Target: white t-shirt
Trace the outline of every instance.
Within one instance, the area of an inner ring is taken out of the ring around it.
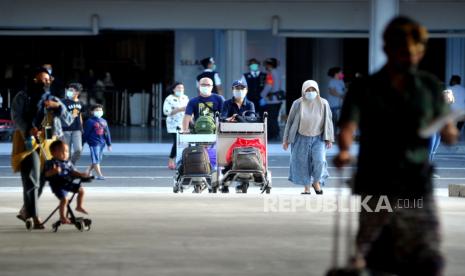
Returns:
[[[455,101],[452,105],[451,103],[451,109],[454,110],[458,110],[460,109],[465,110],[465,89],[463,86],[457,85],[455,85],[448,88],[448,89],[452,90],[453,95],[454,95]]]
[[[344,96],[345,92],[345,84],[343,80],[331,79],[328,85],[328,89],[334,89],[339,95]],[[331,108],[340,108],[342,105],[342,98],[331,95],[328,91],[327,99]]]

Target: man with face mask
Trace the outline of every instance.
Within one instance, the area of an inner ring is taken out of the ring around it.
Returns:
[[[241,81],[247,85],[248,92],[247,93],[247,99],[251,101],[254,105],[256,110],[258,111],[260,106],[261,92],[265,88],[267,74],[260,71],[260,63],[257,59],[253,58],[248,61],[249,72],[244,74],[241,78]]]
[[[339,167],[350,163],[351,158],[349,150],[356,128],[360,129],[360,147],[358,156],[357,169],[353,185],[353,192],[360,195],[364,204],[359,216],[359,227],[356,243],[357,252],[353,264],[356,269],[367,267],[371,270],[391,273],[397,275],[442,275],[444,263],[440,248],[439,219],[437,213],[433,194],[432,167],[429,161],[429,139],[420,136],[420,130],[431,124],[434,120],[446,114],[449,108],[445,102],[439,81],[432,75],[417,69],[425,53],[428,34],[426,28],[408,17],[396,17],[388,24],[383,35],[387,63],[381,70],[367,77],[355,80],[349,88],[341,110],[339,142],[340,151],[335,160],[335,164]],[[442,140],[449,145],[457,140],[458,132],[454,124],[450,121],[442,130]],[[392,208],[376,211],[373,207],[379,203],[383,198],[383,205]]]
[[[189,100],[186,108],[185,113],[183,120],[182,128],[183,132],[189,132],[189,124],[193,121],[197,120],[201,115],[209,115],[214,117],[215,113],[221,111],[223,106],[224,100],[222,96],[212,93],[213,85],[213,81],[209,78],[206,77],[199,80],[199,96],[196,97]]]
[[[42,191],[44,184],[44,179],[41,174],[41,161],[44,157],[38,147],[38,143],[42,143],[47,139],[52,137],[46,137],[48,134],[56,136],[57,132],[61,135],[61,126],[60,117],[69,124],[72,120],[71,116],[67,111],[63,104],[56,98],[46,93],[46,87],[49,87],[51,82],[50,76],[46,69],[42,68],[37,68],[32,73],[28,81],[27,89],[18,93],[13,100],[12,105],[12,117],[16,126],[16,131],[13,138],[12,164],[14,172],[21,172],[23,187],[23,195],[24,205],[17,217],[23,221],[32,217],[35,229],[44,229],[38,216],[38,199]],[[43,125],[45,121],[48,125]]]
[[[235,80],[232,85],[233,98],[225,101],[221,113],[221,119],[231,122],[237,122],[237,116],[242,116],[245,112],[249,111],[251,112],[255,112],[255,107],[253,102],[249,101],[246,97],[248,93],[247,87],[246,83],[240,80]]]

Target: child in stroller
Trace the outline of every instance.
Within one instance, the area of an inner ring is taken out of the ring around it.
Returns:
[[[45,179],[48,180],[52,191],[60,201],[59,210],[60,220],[61,224],[68,224],[73,223],[66,215],[66,211],[68,204],[68,200],[67,196],[68,192],[77,193],[77,204],[76,211],[86,214],[89,213],[83,208],[84,190],[79,183],[78,185],[72,181],[77,178],[81,178],[81,180],[86,180],[91,178],[86,173],[82,173],[77,171],[70,161],[68,161],[69,155],[69,150],[67,145],[61,140],[56,140],[50,146],[50,151],[53,157],[53,158],[45,163],[44,171]]]

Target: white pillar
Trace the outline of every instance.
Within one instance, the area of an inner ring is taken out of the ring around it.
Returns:
[[[231,91],[231,86],[233,81],[240,78],[243,73],[245,69],[246,63],[246,31],[242,30],[227,30],[225,33],[225,58],[224,75],[223,73],[224,79],[222,79],[225,98],[228,98],[232,96]]]
[[[446,71],[445,82],[447,86],[452,75],[458,75],[464,79],[465,79],[465,38],[447,38],[446,43]]]
[[[382,36],[384,29],[389,21],[399,13],[399,0],[371,0],[370,28],[369,47],[369,70],[371,74],[379,70],[386,62],[386,57],[383,51],[383,41]]]

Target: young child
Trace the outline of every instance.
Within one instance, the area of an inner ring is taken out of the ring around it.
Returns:
[[[50,146],[50,151],[53,157],[52,159],[47,161],[44,168],[45,179],[49,181],[52,191],[60,201],[60,219],[63,224],[69,224],[70,220],[66,216],[66,207],[68,203],[67,194],[69,192],[78,193],[76,211],[86,214],[88,213],[83,207],[84,190],[80,185],[73,183],[73,179],[77,177],[88,177],[89,174],[78,172],[69,160],[69,149],[67,144],[60,140],[56,140]]]
[[[97,173],[96,180],[103,180],[105,179],[101,171],[100,165],[103,155],[103,151],[106,144],[108,147],[108,151],[111,151],[111,138],[109,128],[106,120],[102,118],[103,114],[103,106],[99,104],[95,104],[91,109],[92,117],[87,120],[84,127],[84,141],[88,143],[90,150],[92,163],[87,172],[90,174],[93,169]]]

